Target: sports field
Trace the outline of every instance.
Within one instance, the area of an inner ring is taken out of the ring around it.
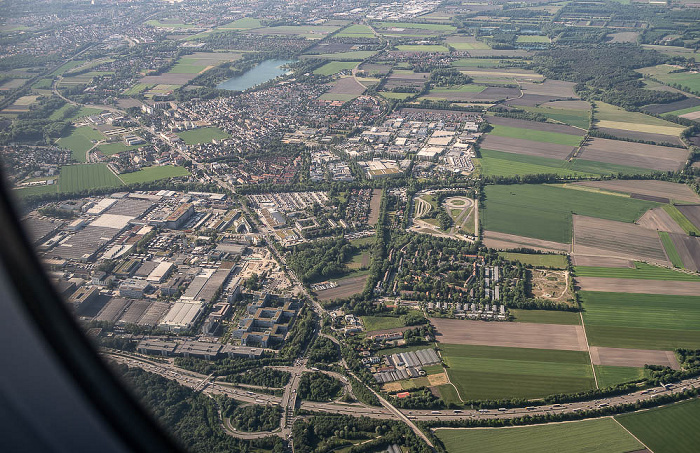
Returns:
[[[201,143],[208,143],[215,139],[221,139],[230,138],[230,135],[217,127],[207,127],[180,132],[177,134],[183,141],[189,145],[195,145]]]
[[[542,267],[556,269],[565,269],[568,265],[568,260],[565,255],[545,254],[532,254],[508,252],[499,252],[499,255],[508,260],[517,261],[537,267]]]
[[[583,277],[625,278],[632,279],[655,280],[686,281],[700,281],[700,275],[689,274],[658,266],[651,265],[641,262],[634,262],[634,268],[589,267],[583,266],[576,266],[574,269],[576,276]]]
[[[485,188],[486,199],[483,220],[485,229],[506,233],[565,243],[569,243],[571,239],[573,213],[600,218],[632,223],[647,210],[657,205],[657,203],[610,195],[573,190],[545,185],[503,185],[491,186]]]
[[[123,185],[121,181],[109,170],[105,164],[93,164],[71,165],[61,167],[59,182],[59,188],[60,192],[65,193],[75,192],[92,189],[111,187],[118,187]]]
[[[552,394],[576,392],[595,388],[588,352],[582,351],[569,351],[449,344],[441,344],[442,355],[448,367],[447,371],[451,381],[458,389],[463,400],[514,398],[535,398]]]
[[[58,140],[57,142],[60,147],[71,149],[73,159],[79,162],[86,162],[86,152],[94,146],[93,141],[98,141],[105,138],[101,133],[87,126],[77,128],[73,129],[69,135]]]
[[[700,326],[697,322],[700,316],[700,296],[681,296],[646,294],[614,293],[579,291],[581,301],[587,337],[590,345],[607,347],[670,350],[680,347],[700,348]]]
[[[366,331],[370,332],[373,331],[391,329],[395,328],[404,327],[404,323],[400,318],[396,317],[392,317],[366,316],[362,316],[361,318]]]
[[[521,128],[501,125],[495,125],[490,133],[491,134],[496,136],[521,139],[539,142],[550,143],[569,146],[578,146],[581,141],[581,137],[573,135],[564,134],[556,132],[542,131],[538,130]]]
[[[530,453],[552,452],[583,453],[595,452],[602,453],[624,453],[643,449],[642,445],[613,420],[609,418],[546,425],[491,429],[437,429],[435,433],[450,453],[498,453],[507,452]]]
[[[164,166],[155,166],[144,168],[135,172],[120,175],[120,178],[127,184],[131,184],[147,182],[173,177],[186,176],[190,174],[187,168],[169,165]]]
[[[700,400],[696,398],[691,400],[645,411],[615,416],[615,419],[649,447],[655,453],[690,453],[697,452],[700,444],[700,432],[697,428],[698,420],[700,420]]]
[[[352,61],[332,61],[314,70],[314,74],[321,75],[331,75],[339,72],[343,70],[350,70],[356,66],[360,62]]]

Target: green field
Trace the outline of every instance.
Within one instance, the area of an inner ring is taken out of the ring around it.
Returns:
[[[584,129],[589,129],[589,110],[560,109],[556,108],[520,106],[518,108],[534,113],[538,113],[551,119],[577,127]]]
[[[615,293],[581,291],[580,296],[589,344],[596,346],[668,350],[680,347],[700,348],[700,325],[696,322],[700,315],[700,296],[686,296],[643,294]]]
[[[645,411],[621,415],[614,418],[643,442],[655,453],[690,453],[697,452],[700,444],[700,432],[697,428],[700,417],[700,400],[696,398],[691,400]]]
[[[320,100],[335,101],[340,101],[347,102],[356,98],[360,95],[357,94],[333,93],[325,93],[319,97]]]
[[[159,20],[149,20],[145,22],[145,24],[153,27],[172,28],[178,28],[183,29],[192,28],[196,25],[181,23],[183,22],[173,23],[166,23]]]
[[[99,164],[87,164],[63,166],[61,169],[59,181],[59,188],[61,193],[69,193],[92,189],[118,187],[123,185],[121,181],[109,170],[105,164],[97,163]]]
[[[637,175],[642,174],[649,174],[653,172],[652,170],[648,169],[605,163],[580,159],[576,159],[570,163],[569,168],[576,171],[587,173],[595,173],[603,175],[620,173],[623,174],[633,174]]]
[[[53,79],[49,78],[43,78],[34,83],[31,88],[34,89],[51,89],[53,81]]]
[[[662,207],[682,229],[688,234],[693,234],[700,237],[700,231],[690,220],[686,218],[684,214],[679,211],[675,206],[671,205],[666,205]]]
[[[557,423],[540,426],[532,426],[491,429],[437,429],[435,433],[450,453],[500,453],[507,452],[530,453],[555,452],[578,453],[623,453],[643,449],[642,445],[613,420],[608,418],[564,423]]]
[[[335,35],[337,37],[352,37],[359,38],[357,37],[368,38],[372,38],[375,36],[371,28],[365,25],[357,24],[352,24]]]
[[[637,112],[630,112],[615,106],[597,101],[594,116],[597,121],[605,123],[598,125],[602,127],[610,127],[627,130],[631,130],[643,132],[677,135],[683,130],[683,126],[678,125],[652,116]]]
[[[484,346],[441,344],[443,358],[447,364],[450,380],[458,389],[463,400],[514,398],[535,398],[557,393],[571,393],[595,388],[588,353],[580,351],[564,351]]]
[[[485,188],[486,199],[483,220],[485,229],[506,233],[565,243],[570,242],[572,230],[572,213],[616,221],[633,222],[649,209],[658,205],[657,203],[629,198],[590,192],[579,191],[545,185],[490,185]]]
[[[57,193],[58,189],[58,184],[54,184],[50,185],[45,185],[29,187],[15,189],[14,192],[17,196],[21,198],[29,196],[38,195],[42,195],[48,193]]]
[[[580,316],[578,312],[573,312],[554,310],[536,310],[514,309],[509,309],[510,314],[514,316],[515,322],[539,323],[546,324],[580,325]]]
[[[550,132],[500,125],[494,125],[490,134],[497,136],[520,139],[539,142],[551,143],[575,147],[580,144],[582,137],[576,135],[572,135],[555,132]]]
[[[560,176],[581,176],[592,175],[598,172],[580,172],[570,169],[571,163],[561,160],[535,156],[531,156],[484,149],[479,150],[481,155],[480,161],[482,174],[486,176],[509,176],[537,174],[554,174]]]
[[[541,267],[555,269],[566,269],[568,266],[568,259],[566,255],[540,254],[532,254],[508,252],[498,252],[499,255],[508,260],[517,261],[537,267]]]
[[[673,266],[679,268],[684,268],[683,262],[681,257],[671,239],[668,232],[658,231],[659,236],[666,253]]]
[[[50,76],[58,76],[62,75],[66,72],[85,63],[85,60],[71,60],[73,61],[69,61],[62,65],[51,73]]]
[[[186,176],[190,174],[187,168],[169,165],[157,166],[147,167],[137,171],[120,175],[120,177],[126,184],[130,184],[148,182],[173,177]]]
[[[670,269],[639,262],[634,262],[634,268],[585,267],[577,265],[574,269],[576,276],[583,277],[625,278],[633,279],[654,280],[683,281],[700,281],[700,276],[681,272]]]
[[[332,61],[314,70],[314,74],[320,75],[324,75],[328,76],[339,72],[343,70],[350,70],[354,68],[360,62],[354,61]]]
[[[657,66],[644,68],[639,71],[652,77],[666,84],[670,85],[677,84],[692,91],[700,92],[700,74],[696,73],[684,72],[672,73],[671,71],[678,69],[670,65],[663,64]]]
[[[407,52],[449,52],[449,49],[447,47],[440,45],[432,45],[428,44],[422,45],[418,44],[414,45],[409,44],[405,45],[399,45],[395,47],[400,51]]]
[[[179,59],[176,64],[172,66],[168,73],[177,73],[192,74],[196,74],[203,71],[207,66],[207,64],[203,64],[201,59],[190,57],[184,56]]]
[[[86,152],[94,146],[93,140],[98,141],[105,138],[101,133],[87,126],[83,126],[78,128],[74,128],[68,136],[59,139],[57,143],[60,147],[71,149],[73,159],[79,162],[86,162]]]
[[[207,127],[196,129],[176,133],[187,145],[195,145],[201,143],[208,143],[215,139],[219,140],[221,139],[230,138],[230,135],[217,127]]]
[[[521,43],[549,43],[550,39],[546,36],[534,35],[519,35],[516,40],[516,42]]]
[[[361,318],[366,331],[372,331],[390,329],[404,327],[404,322],[398,317],[368,316],[362,316]]]
[[[138,83],[133,86],[123,91],[123,95],[124,94],[129,96],[138,94],[148,89],[153,86],[152,84]]]
[[[492,48],[486,43],[478,41],[474,42],[453,42],[448,39],[445,42],[456,50],[460,51],[461,50],[486,50]]]
[[[384,92],[380,92],[379,94],[384,97],[388,99],[405,99],[411,96],[413,96],[417,93],[406,93]]]
[[[440,397],[445,403],[449,405],[451,403],[459,405],[462,403],[456,390],[451,384],[444,384],[437,387]]]
[[[611,366],[594,365],[597,379],[600,388],[610,387],[615,385],[637,380],[645,378],[645,370],[642,368],[629,367]]]
[[[501,66],[505,66],[504,62],[505,63],[516,60],[499,59],[491,58],[461,58],[451,63],[451,66],[455,67],[478,68],[495,68]],[[455,46],[452,42],[450,45]]]

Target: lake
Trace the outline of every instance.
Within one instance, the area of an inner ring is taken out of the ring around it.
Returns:
[[[283,60],[274,59],[263,61],[251,69],[239,76],[233,77],[217,85],[217,89],[237,91],[243,91],[268,81],[287,72],[282,66],[293,62],[293,60]]]

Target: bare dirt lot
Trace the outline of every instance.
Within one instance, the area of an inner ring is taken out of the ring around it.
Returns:
[[[535,297],[552,301],[566,303],[573,303],[573,296],[568,284],[569,278],[568,271],[544,269],[531,269],[532,292]]]
[[[574,148],[570,146],[526,140],[504,137],[500,137],[492,135],[487,135],[480,147],[486,149],[524,155],[536,156],[564,160],[571,154]]]
[[[666,366],[676,370],[680,369],[679,365],[672,351],[649,350],[629,349],[600,347],[590,346],[591,361],[595,365],[621,366],[630,367],[642,367],[647,364]]]
[[[491,231],[484,231],[484,243],[487,247],[492,248],[505,250],[525,247],[541,251],[564,252],[568,253],[571,245],[552,241],[549,241],[509,234]]]
[[[601,256],[579,255],[572,255],[572,264],[575,266],[607,267],[614,268],[634,268],[634,264],[632,260],[620,258]]]
[[[585,135],[585,131],[581,129],[565,125],[556,124],[523,120],[519,119],[490,116],[488,118],[488,122],[495,125],[500,125],[540,131],[561,133],[566,134],[580,136]]]
[[[362,94],[366,89],[352,77],[343,77],[335,82],[332,87],[327,93],[334,94],[343,94],[358,95]]]
[[[576,277],[576,281],[581,290],[588,291],[613,292],[641,294],[658,294],[688,296],[697,296],[700,292],[700,282],[695,282],[655,280],[620,279],[612,278],[590,277]]]
[[[700,271],[700,238],[688,236],[684,234],[671,233],[670,236],[673,243],[680,256],[684,266],[686,269],[694,271]]]
[[[574,236],[573,247],[573,253],[577,255],[593,255],[614,257],[653,262],[665,265],[669,265],[664,249],[657,232],[637,225],[576,215],[573,215]]]
[[[689,152],[685,149],[643,144],[623,141],[598,138],[593,138],[584,145],[578,157],[583,159],[628,166],[663,171],[674,171],[679,169],[684,165]]]
[[[683,206],[679,205],[675,207],[692,223],[692,224],[698,228],[700,228],[700,205],[687,205]]]
[[[674,233],[684,234],[685,232],[670,216],[663,208],[659,207],[648,211],[635,223],[643,227],[654,230],[663,231]]]
[[[362,291],[368,278],[368,275],[360,275],[362,276],[353,277],[338,281],[338,286],[336,287],[316,292],[318,298],[323,301],[328,301],[336,299],[349,297]]]
[[[607,181],[585,181],[572,184],[631,194],[633,193],[663,197],[673,200],[695,203],[700,202],[700,198],[688,185],[656,180],[611,180]],[[700,221],[700,206],[699,204],[698,215]]]
[[[368,217],[368,225],[372,226],[376,225],[379,217],[380,208],[382,195],[382,189],[374,189],[371,196],[370,203],[370,209]]]
[[[442,343],[511,347],[583,351],[587,350],[583,327],[575,325],[565,325],[474,321],[438,318],[430,318],[431,323],[436,327],[438,332],[436,339]]]
[[[664,134],[660,134],[645,132],[633,131],[603,127],[599,127],[598,130],[616,137],[637,140],[651,141],[659,144],[666,143],[677,144],[682,145],[681,140],[676,136]]]

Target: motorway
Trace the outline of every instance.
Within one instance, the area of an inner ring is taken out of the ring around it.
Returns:
[[[408,424],[421,438],[426,439],[424,434],[415,425],[412,421],[445,421],[466,419],[473,420],[508,419],[526,416],[574,413],[584,410],[592,410],[649,400],[659,396],[675,394],[691,388],[700,388],[700,377],[694,377],[675,384],[648,389],[617,396],[587,401],[561,404],[533,406],[525,408],[468,410],[399,410],[375,393],[384,407],[369,406],[361,403],[319,402],[302,401],[297,405],[304,410],[375,418],[400,420]],[[254,404],[274,404],[284,407],[280,430],[269,432],[246,433],[232,430],[223,423],[224,427],[228,433],[234,436],[248,439],[276,435],[283,437],[289,437],[293,423],[293,411],[297,403],[296,392],[300,375],[307,370],[305,360],[298,360],[293,367],[276,367],[292,372],[292,377],[285,388],[285,394],[281,397],[244,390],[225,383],[210,381],[210,377],[178,368],[171,363],[154,362],[137,355],[122,353],[104,353],[109,358],[132,367],[138,367],[176,381],[183,385],[200,391],[205,394],[224,394],[238,401]]]

